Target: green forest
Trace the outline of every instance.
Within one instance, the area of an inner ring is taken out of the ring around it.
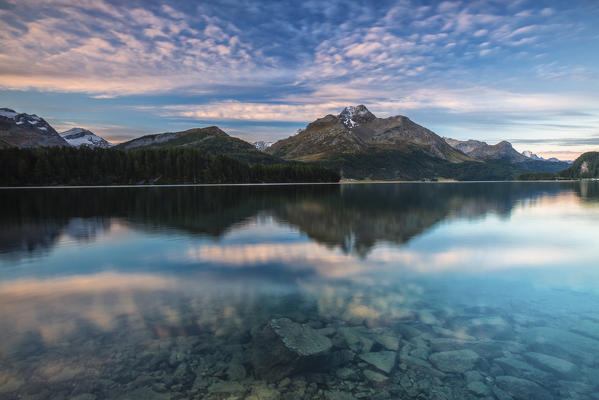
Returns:
[[[340,176],[335,171],[319,166],[296,164],[279,164],[275,165],[247,164],[223,155],[210,155],[197,148],[140,149],[126,152],[116,149],[99,149],[60,147],[49,147],[45,148],[20,148],[0,149],[0,186],[62,185],[103,185],[236,183],[315,182],[339,182]]]

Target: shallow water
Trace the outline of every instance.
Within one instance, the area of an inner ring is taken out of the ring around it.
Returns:
[[[289,186],[40,189],[0,190],[0,399],[299,399],[406,398],[429,399],[599,399],[599,182],[531,183],[443,183]]]

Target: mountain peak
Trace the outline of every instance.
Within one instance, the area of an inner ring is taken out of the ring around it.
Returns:
[[[350,129],[373,120],[376,118],[364,105],[358,105],[356,106],[349,106],[344,108],[342,112],[338,115],[338,119],[342,121],[346,127],[350,128]]]
[[[78,147],[84,146],[92,148],[98,147],[103,148],[108,148],[112,146],[112,144],[88,130],[83,128],[76,127],[68,130],[59,134],[63,139],[67,141],[71,146]]]

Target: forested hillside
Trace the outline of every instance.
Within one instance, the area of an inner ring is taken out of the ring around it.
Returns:
[[[243,183],[283,182],[336,182],[340,179],[338,174],[324,167],[307,165],[269,165],[257,164],[249,165],[223,155],[209,155],[196,148],[145,148],[126,152],[115,149],[98,149],[59,147],[46,148],[13,148],[0,150],[0,186],[53,185],[101,185],[124,184],[148,184]]]

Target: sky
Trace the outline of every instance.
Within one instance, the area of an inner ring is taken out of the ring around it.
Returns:
[[[517,0],[427,1],[405,0],[390,1],[334,0],[273,1],[221,0],[214,1],[0,0],[0,106],[42,116],[60,132],[73,127],[85,127],[115,143],[143,135],[214,125],[241,139],[274,141],[294,134],[308,123],[327,114],[337,114],[347,105],[365,104],[378,117],[405,115],[440,135],[463,140],[472,138],[494,143],[508,139],[517,150],[530,150],[544,157],[572,159],[584,151],[599,150],[599,2],[595,0],[551,1]]]

